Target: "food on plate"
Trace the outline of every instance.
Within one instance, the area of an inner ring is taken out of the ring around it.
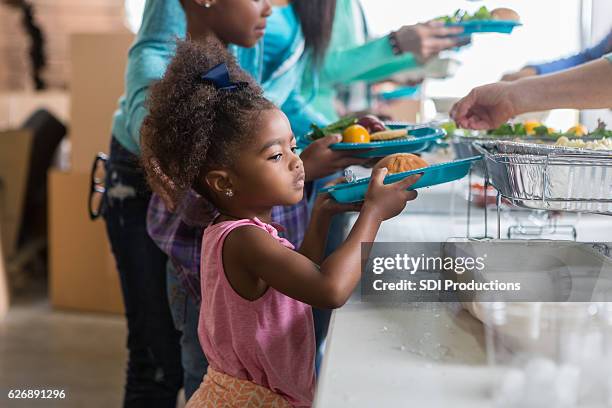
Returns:
[[[577,137],[581,137],[586,135],[588,134],[588,130],[585,126],[581,124],[577,124],[577,125],[570,128],[567,132],[569,134]]]
[[[408,153],[399,153],[387,156],[379,161],[373,168],[376,169],[386,167],[389,174],[401,173],[430,166],[424,159],[416,155]]]
[[[385,130],[376,132],[371,134],[371,141],[379,141],[392,140],[402,138],[407,138],[407,129],[400,129],[398,130]]]
[[[507,8],[499,8],[489,11],[487,7],[481,6],[475,13],[471,14],[465,10],[457,9],[453,15],[443,16],[436,19],[437,20],[445,22],[447,24],[454,24],[472,21],[501,20],[499,21],[511,21],[520,22],[520,16],[514,10]]]
[[[377,117],[373,115],[366,115],[358,119],[357,123],[365,128],[372,134],[378,132],[384,131],[387,129],[383,122]]]
[[[341,133],[348,127],[356,123],[358,118],[352,117],[347,117],[339,120],[333,123],[322,128],[314,124],[310,125],[312,130],[311,136],[313,140],[319,139],[332,134],[337,133]]]
[[[452,24],[476,20],[492,20],[491,14],[488,9],[484,6],[483,6],[473,14],[469,14],[467,11],[460,9],[456,10],[454,14],[452,15],[438,17],[436,20],[442,21],[448,24]]]
[[[320,127],[314,124],[311,125],[312,132],[310,134],[310,139],[315,140],[333,134],[342,134],[343,137],[342,142],[347,143],[368,143],[372,141],[382,141],[393,140],[401,138],[409,138],[407,129],[392,130],[387,127],[380,118],[374,115],[368,114],[358,118],[354,117],[343,118],[325,127]]]
[[[606,127],[606,123],[604,122],[600,119],[598,119],[598,125],[595,130],[588,135],[588,136],[595,137],[608,138],[612,138],[612,130],[608,130]]]
[[[525,131],[527,135],[531,135],[535,134],[535,129],[540,127],[543,126],[542,123],[535,121],[527,121],[522,125],[525,127]]]
[[[458,129],[455,122],[451,120],[452,121],[445,122],[439,125],[445,131],[447,136],[450,136],[456,133]]]
[[[355,124],[348,127],[343,131],[342,136],[342,143],[368,143],[372,140],[370,134],[366,128],[358,124]]]
[[[554,145],[566,147],[587,149],[594,150],[612,150],[612,138],[604,138],[590,141],[586,141],[582,139],[570,139],[565,136],[561,136]]]
[[[597,128],[590,133],[587,127],[581,124],[574,126],[563,132],[547,126],[535,121],[529,121],[522,123],[506,123],[495,129],[490,130],[485,133],[479,132],[465,132],[461,129],[455,130],[455,135],[472,137],[477,138],[505,138],[520,142],[527,140],[532,143],[555,143],[559,146],[582,148],[600,150],[609,150],[610,143],[612,143],[612,130],[608,130],[605,123],[599,120]],[[587,139],[581,141],[579,138]]]
[[[495,129],[490,130],[486,133],[489,135],[498,136],[526,136],[528,132],[524,124],[518,123],[515,124],[511,123],[505,123]]]
[[[515,11],[511,9],[507,8],[496,8],[490,12],[492,19],[496,20],[509,21],[520,22],[520,18],[519,14]]]

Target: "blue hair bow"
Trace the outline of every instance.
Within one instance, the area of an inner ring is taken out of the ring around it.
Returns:
[[[246,87],[249,83],[243,81],[235,82],[230,82],[229,72],[226,63],[220,63],[202,75],[201,79],[206,82],[212,83],[217,90],[231,91],[235,91],[242,88]]]

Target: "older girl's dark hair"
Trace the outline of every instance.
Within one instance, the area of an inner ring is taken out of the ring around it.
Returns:
[[[202,181],[205,173],[211,169],[230,166],[241,143],[257,126],[260,111],[274,108],[273,104],[263,97],[262,90],[247,73],[240,69],[235,60],[220,43],[212,41],[202,44],[190,41],[178,41],[176,49],[176,54],[162,79],[151,86],[147,102],[149,114],[145,119],[141,128],[142,165],[152,190],[159,193],[169,206],[176,206],[184,194],[192,189],[201,194],[206,194]],[[217,89],[212,83],[202,80],[202,75],[220,63],[227,64],[231,82],[245,82],[245,85],[236,90]]]
[[[324,58],[331,39],[333,25],[336,9],[336,0],[293,0],[293,7],[300,22],[303,35],[305,39],[305,47],[312,52],[313,58],[315,65],[320,65]]]

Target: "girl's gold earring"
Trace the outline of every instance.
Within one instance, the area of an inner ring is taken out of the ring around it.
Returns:
[[[203,7],[208,8],[209,8],[213,5],[212,4],[207,2],[208,3],[205,3],[204,2]]]
[[[230,189],[225,191],[225,195],[229,198],[233,197],[234,195],[233,191]]]

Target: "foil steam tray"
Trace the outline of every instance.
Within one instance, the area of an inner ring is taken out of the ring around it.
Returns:
[[[493,185],[502,195],[516,205],[524,208],[606,214],[612,216],[612,152],[570,148],[551,145],[537,144],[498,140],[474,142],[473,147],[483,155],[486,174]]]

